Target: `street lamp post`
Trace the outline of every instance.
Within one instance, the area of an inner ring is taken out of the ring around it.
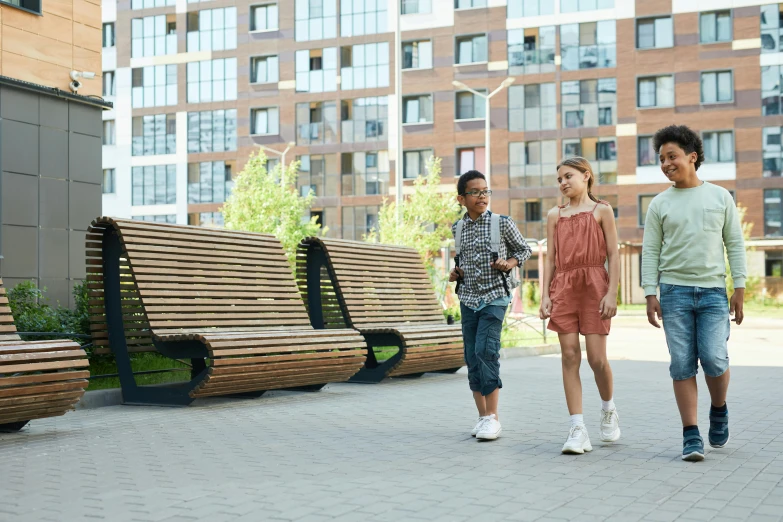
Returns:
[[[490,99],[502,90],[514,83],[515,78],[508,77],[493,91],[487,95],[481,93],[456,80],[452,82],[453,86],[460,89],[468,91],[479,97],[484,98],[485,102],[485,175],[487,187],[491,188],[490,182],[491,174],[491,163],[490,150],[491,146],[490,133]]]
[[[286,149],[281,152],[277,150],[273,149],[262,144],[258,146],[267,151],[275,154],[281,157],[281,169],[285,169],[285,158],[286,154],[291,148],[295,146],[295,142],[291,141],[287,145]]]
[[[395,94],[397,110],[396,127],[395,193],[396,199],[396,216],[399,223],[402,223],[403,179],[402,123],[403,119],[402,94],[401,90],[402,60],[401,37],[401,22],[402,0],[398,0],[394,2],[396,10],[395,39]]]

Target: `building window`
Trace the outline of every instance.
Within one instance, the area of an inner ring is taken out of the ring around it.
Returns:
[[[297,132],[297,144],[301,145],[324,144],[337,143],[337,111],[335,102],[310,102],[296,104]]]
[[[420,41],[406,42],[402,44],[403,48],[403,58],[402,69],[425,69],[432,68],[433,64],[432,49],[432,44],[431,40],[422,40]]]
[[[402,0],[401,14],[426,14],[431,13],[432,7],[431,0]]]
[[[278,56],[257,56],[255,57],[251,57],[251,74],[250,83],[254,84],[273,83],[277,83],[279,80]]]
[[[134,216],[133,215],[131,219],[139,221],[172,224],[176,224],[176,214],[170,214],[168,215],[154,215]]]
[[[346,143],[377,141],[384,141],[388,139],[387,133],[388,117],[388,96],[372,97],[341,101],[341,119],[342,141]]]
[[[645,224],[646,217],[648,210],[650,204],[656,195],[638,195],[638,226],[643,228]]]
[[[774,3],[776,4],[764,5],[760,6],[761,12],[760,24],[761,30],[761,45],[762,53],[777,52],[781,49],[781,29],[783,29],[783,12],[781,9],[782,4]]]
[[[137,108],[172,105],[177,105],[177,65],[158,65],[132,69],[132,107]]]
[[[131,19],[131,57],[135,58],[173,54],[177,54],[176,15],[170,14]]]
[[[233,187],[232,174],[234,166],[232,161],[216,161],[212,162],[188,163],[188,203],[192,204],[205,203],[221,203],[226,201],[230,195]]]
[[[701,73],[701,103],[720,103],[731,102],[733,99],[733,80],[731,71],[719,71],[715,72],[707,72]]]
[[[201,103],[233,100],[237,100],[237,58],[226,58],[197,62],[191,62],[187,64],[187,102],[192,103]]]
[[[340,16],[341,36],[348,37],[365,35],[388,32],[387,21],[386,1],[380,1],[345,1],[341,2]]]
[[[389,63],[388,42],[341,47],[341,90],[389,87]]]
[[[296,63],[296,92],[331,92],[336,91],[336,83],[337,55],[336,48],[301,50],[296,51],[295,57]]]
[[[337,22],[336,15],[336,0],[295,0],[295,37],[296,41],[303,41],[335,38]]]
[[[638,97],[637,104],[638,108],[659,107],[670,107],[674,106],[674,80],[672,75],[640,78],[637,81],[637,93]]]
[[[427,163],[433,155],[433,149],[424,149],[420,150],[404,150],[403,177],[405,179],[411,179],[427,175],[426,167]]]
[[[616,137],[590,137],[592,138],[572,139],[563,139],[563,157],[581,156],[591,162],[594,172],[598,177],[599,182],[603,184],[615,184],[617,181],[617,141]]]
[[[153,8],[171,6],[176,6],[176,0],[131,0],[131,9],[135,10]]]
[[[607,68],[616,67],[616,25],[614,20],[576,24],[561,25],[561,53],[562,57],[561,66],[562,70],[572,70],[598,68]]]
[[[637,139],[637,166],[654,166],[658,164],[658,159],[653,147],[653,136],[639,136]]]
[[[362,240],[370,231],[378,229],[378,220],[379,206],[360,206],[358,207],[342,207],[342,238],[348,240]]]
[[[237,14],[236,7],[221,8],[187,13],[187,52],[204,51],[218,51],[236,49],[237,45]]]
[[[457,149],[457,172],[454,174],[459,175],[471,170],[485,170],[485,147],[466,147]]]
[[[727,42],[732,40],[731,19],[731,13],[729,10],[721,11],[705,12],[700,14],[700,43],[705,44],[720,42]]]
[[[433,96],[428,94],[422,95],[404,96],[402,101],[403,105],[403,124],[433,123]]]
[[[763,115],[774,115],[781,114],[781,69],[779,65],[761,66],[761,82],[762,112]]]
[[[600,200],[604,201],[610,204],[612,208],[614,217],[616,220],[619,216],[619,206],[618,201],[619,199],[617,195],[597,195],[596,197]]]
[[[211,212],[189,213],[188,216],[188,225],[217,228],[222,228],[225,226],[223,213],[218,211],[216,212]]]
[[[764,232],[765,236],[783,236],[783,189],[764,189]]]
[[[554,71],[555,55],[555,26],[525,29],[514,29],[507,32],[508,55],[509,65],[509,74],[515,75]]]
[[[176,153],[176,114],[163,114],[132,117],[132,156],[140,156]]]
[[[456,38],[456,64],[466,64],[488,62],[487,34],[480,35],[461,36]]]
[[[783,170],[783,148],[781,145],[781,135],[783,131],[780,127],[765,127],[762,132],[763,162],[763,177],[780,177]]]
[[[103,122],[102,145],[115,145],[116,139],[115,124],[115,120],[104,120]]]
[[[476,8],[487,7],[487,0],[454,0],[454,9],[465,9]]]
[[[563,128],[572,128],[608,126],[616,125],[616,78],[602,78],[604,79],[561,82],[561,108],[563,116]]]
[[[389,164],[388,151],[344,153],[341,154],[341,164],[342,196],[352,195],[359,196],[388,194],[389,174]]]
[[[542,187],[556,187],[556,164],[558,157],[557,144],[556,140],[517,142],[509,143],[509,188]]]
[[[305,198],[310,192],[316,197],[332,197],[340,195],[340,175],[338,163],[338,156],[335,154],[327,155],[304,155],[297,158],[300,162],[298,182],[298,187],[300,194]]]
[[[277,4],[267,4],[265,5],[261,5],[251,6],[250,11],[250,31],[263,31],[278,30],[278,8]]]
[[[188,112],[188,153],[220,152],[225,151],[233,151],[237,149],[237,109],[192,112]]]
[[[115,47],[115,33],[114,29],[116,24],[112,23],[103,23],[102,28],[102,48],[111,48]]]
[[[508,19],[516,18],[529,17],[554,14],[554,2],[551,0],[508,0],[507,15]]]
[[[702,133],[705,161],[707,163],[730,163],[734,161],[734,143],[732,131],[710,131]]]
[[[783,251],[765,251],[765,277],[774,277],[779,278],[783,277]]]
[[[116,193],[116,173],[115,169],[103,169],[102,194],[112,194]]]
[[[589,11],[599,9],[609,9],[614,8],[615,3],[614,0],[560,0],[561,4],[560,12],[563,13]]]
[[[549,210],[557,205],[557,199],[553,198],[531,198],[527,199],[510,199],[510,217],[513,219],[523,236],[529,239],[546,239],[546,217]]]
[[[279,132],[279,112],[277,107],[269,107],[267,108],[252,108],[250,112],[251,114],[251,135],[277,135]]]
[[[557,129],[557,115],[556,90],[555,83],[544,83],[545,84],[512,85],[509,89],[509,130],[513,132]]]
[[[652,18],[637,20],[637,49],[667,48],[673,46],[673,28],[672,19],[669,15],[668,17]]]
[[[456,120],[475,119],[485,119],[485,99],[468,91],[455,92],[456,102]],[[486,89],[476,89],[477,92],[485,94]]]
[[[176,203],[176,165],[164,165],[140,167],[132,167],[132,206],[145,205],[173,204]]]
[[[115,75],[115,71],[104,71],[102,78],[102,93],[103,97],[114,96],[116,93]]]

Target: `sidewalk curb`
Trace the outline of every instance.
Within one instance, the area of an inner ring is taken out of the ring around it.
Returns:
[[[500,352],[500,358],[504,359],[535,356],[558,354],[561,352],[559,343],[540,344],[539,345],[509,348],[502,348]],[[582,351],[586,350],[585,342],[580,343]]]
[[[96,390],[86,392],[82,399],[76,404],[75,409],[78,410],[99,408],[103,407],[121,405],[122,403],[122,392],[120,388],[113,388],[111,389]]]

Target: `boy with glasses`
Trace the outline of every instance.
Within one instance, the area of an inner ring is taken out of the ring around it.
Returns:
[[[500,336],[503,322],[513,289],[519,284],[511,271],[530,257],[531,251],[512,219],[506,216],[494,216],[488,209],[491,192],[487,187],[485,175],[472,169],[460,176],[457,186],[459,203],[467,209],[462,219],[453,225],[452,229],[457,245],[456,267],[450,273],[450,282],[458,281],[457,292],[460,302],[462,327],[469,384],[480,417],[471,434],[479,440],[495,440],[502,433],[498,417],[499,390],[502,386],[499,371]],[[494,232],[499,241],[495,245],[493,239],[493,227],[497,227]]]

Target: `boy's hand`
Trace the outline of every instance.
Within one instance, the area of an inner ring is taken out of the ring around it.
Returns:
[[[539,313],[539,317],[543,320],[549,318],[551,314],[552,308],[552,302],[549,296],[542,296],[541,301]]]
[[[617,303],[616,292],[613,296],[611,293],[605,296],[601,301],[599,307],[599,311],[601,314],[601,319],[606,320],[610,319],[616,315],[617,311]]]
[[[651,295],[646,297],[647,303],[647,312],[648,322],[653,326],[657,328],[661,327],[657,321],[656,316],[658,320],[662,319],[662,315],[659,301],[655,295]]]
[[[730,315],[734,315],[736,324],[740,325],[744,319],[744,288],[736,288],[730,300]]]
[[[449,282],[454,282],[460,279],[464,279],[464,272],[461,268],[457,267],[456,267],[450,272],[449,277]]]
[[[491,263],[491,268],[499,270],[503,272],[507,272],[518,266],[518,260],[513,257],[507,260],[499,259]]]

